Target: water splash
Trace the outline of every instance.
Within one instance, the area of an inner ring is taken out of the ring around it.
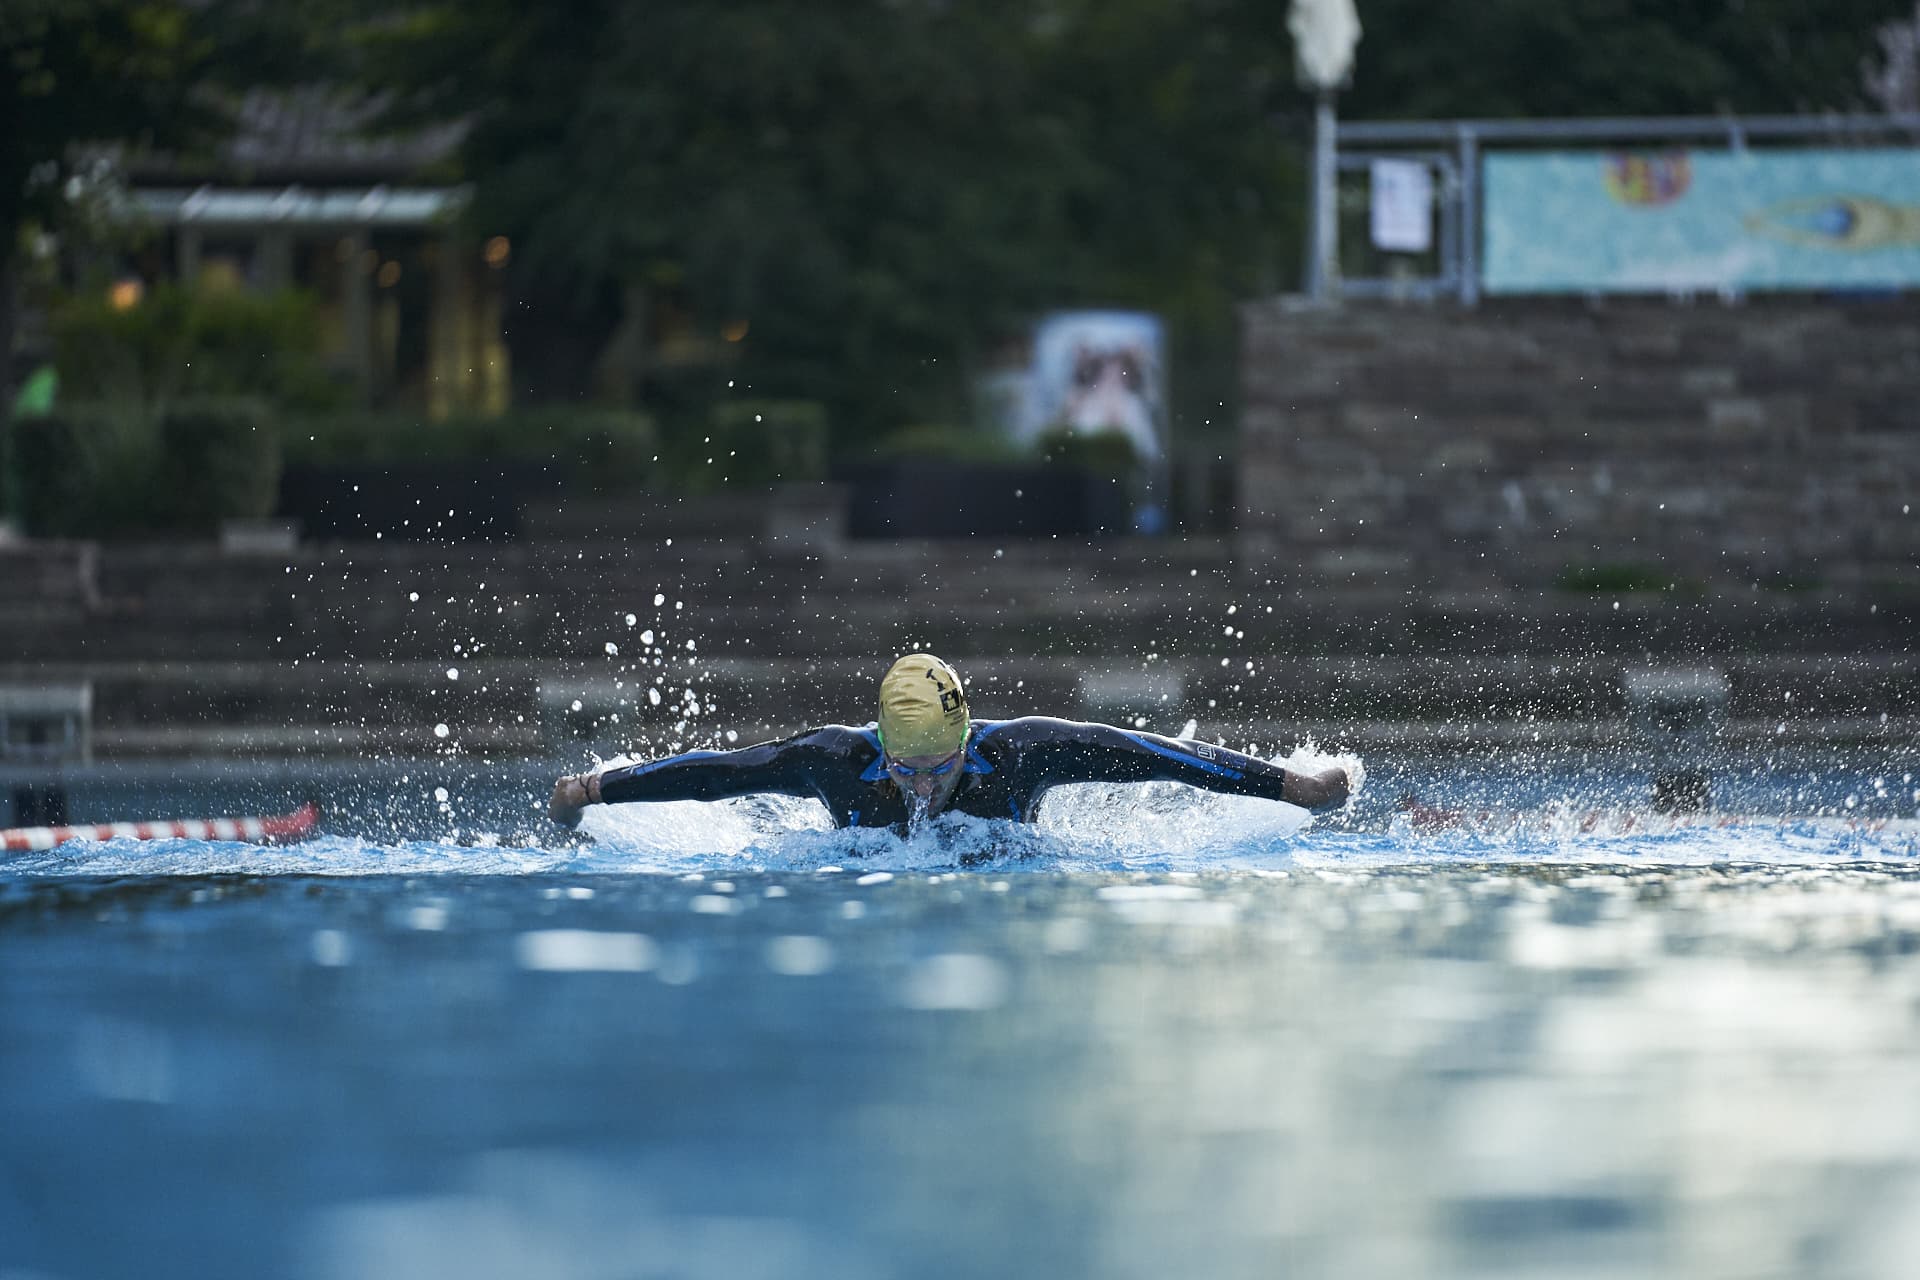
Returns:
[[[677,874],[1005,869],[1018,872],[1220,874],[1320,868],[1414,867],[1465,862],[1678,865],[1900,861],[1920,857],[1920,822],[1904,804],[1909,780],[1873,761],[1867,771],[1822,763],[1818,792],[1807,792],[1805,769],[1727,776],[1727,788],[1744,812],[1662,815],[1633,800],[1639,785],[1614,768],[1465,768],[1387,764],[1375,798],[1358,756],[1324,754],[1308,742],[1279,762],[1295,768],[1346,767],[1354,796],[1343,809],[1315,817],[1289,804],[1197,791],[1177,784],[1079,784],[1050,791],[1033,825],[944,814],[919,823],[905,839],[885,830],[833,830],[825,808],[812,800],[766,795],[710,803],[678,802],[590,808],[577,835],[544,822],[544,794],[462,792],[454,814],[438,813],[428,792],[402,794],[376,782],[342,792],[322,838],[281,848],[191,840],[83,842],[0,860],[0,879],[72,876]],[[1842,808],[1837,798],[1858,793],[1870,798],[1857,811]]]

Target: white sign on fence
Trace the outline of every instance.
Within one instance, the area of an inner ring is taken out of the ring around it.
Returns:
[[[1371,232],[1374,245],[1382,251],[1424,253],[1432,248],[1432,222],[1433,190],[1432,173],[1426,164],[1417,161],[1378,159],[1371,162]]]

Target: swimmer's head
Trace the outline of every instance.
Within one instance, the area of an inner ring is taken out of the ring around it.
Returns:
[[[944,661],[928,653],[914,653],[896,660],[881,681],[878,722],[881,743],[888,756],[896,760],[952,755],[965,743],[969,725],[969,709],[959,677]]]

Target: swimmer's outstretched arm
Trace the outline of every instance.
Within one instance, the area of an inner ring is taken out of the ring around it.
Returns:
[[[845,751],[844,730],[828,729],[727,751],[693,751],[664,759],[564,776],[556,781],[547,812],[552,821],[570,827],[577,824],[585,807],[592,804],[671,800],[712,800],[753,794],[820,795],[823,773],[837,765],[837,754]]]
[[[1071,782],[1173,780],[1209,790],[1281,800],[1312,809],[1332,808],[1346,802],[1352,785],[1345,769],[1335,766],[1309,772],[1275,764],[1222,747],[1105,725],[1037,718],[1009,722],[1004,731],[1022,740],[1022,753],[1031,758],[1035,785],[1043,787]]]

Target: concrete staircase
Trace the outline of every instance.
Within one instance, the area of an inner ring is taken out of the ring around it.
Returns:
[[[1920,711],[1916,600],[1731,589],[1692,596],[1336,587],[1243,564],[1228,540],[790,545],[705,531],[632,541],[303,546],[288,554],[228,554],[211,545],[24,544],[0,552],[0,683],[91,682],[97,756],[425,756],[453,748],[492,758],[658,748],[734,732],[740,742],[824,720],[867,720],[877,676],[894,654],[922,646],[949,656],[968,678],[978,714],[1040,713],[1145,721],[1166,732],[1188,720],[1234,744],[1318,740],[1434,746],[1501,739],[1612,742],[1624,733],[1623,671],[1708,664],[1728,674],[1735,733],[1911,740]]]

